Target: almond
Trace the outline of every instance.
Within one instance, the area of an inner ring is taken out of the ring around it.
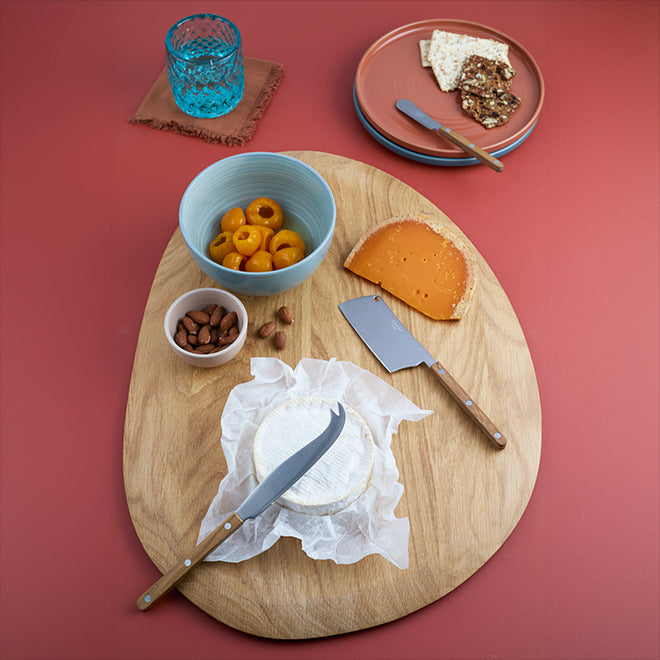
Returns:
[[[184,328],[177,331],[174,338],[175,343],[182,348],[188,341],[188,336],[185,328]]]
[[[217,305],[212,303],[212,304],[207,305],[202,311],[206,313],[210,316],[211,316],[215,309],[216,309]]]
[[[271,322],[264,323],[261,327],[258,333],[261,338],[265,338],[269,336],[274,330],[276,325],[274,321],[269,321]]]
[[[191,310],[187,314],[188,317],[201,326],[209,323],[210,317],[206,312],[202,311]]]
[[[216,348],[215,345],[211,344],[204,344],[206,345],[201,345],[195,348],[194,348],[193,352],[196,353],[206,354],[210,353]]]
[[[294,323],[294,318],[292,313],[290,309],[286,306],[281,306],[278,310],[278,315],[281,320],[286,324],[290,325]]]
[[[221,321],[219,326],[222,331],[228,330],[236,321],[237,315],[235,310],[224,315]]]
[[[274,336],[274,343],[277,349],[280,350],[284,349],[286,342],[286,334],[282,331],[277,331]]]
[[[185,316],[182,321],[184,326],[190,335],[191,334],[196,335],[199,330],[199,326],[191,317]]]
[[[211,314],[209,322],[211,326],[219,326],[222,318],[224,315],[224,311],[223,306],[217,305]]]
[[[211,326],[207,324],[200,328],[198,335],[199,345],[208,345],[211,341]]]
[[[229,334],[231,335],[222,336],[218,338],[218,345],[221,346],[226,346],[232,343],[237,339],[238,335],[234,334],[234,335]]]

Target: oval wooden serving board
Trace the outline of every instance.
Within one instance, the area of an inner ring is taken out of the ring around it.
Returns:
[[[409,568],[402,571],[377,554],[349,566],[308,559],[297,540],[284,537],[262,555],[238,564],[204,562],[178,588],[196,606],[229,626],[262,637],[289,639],[322,637],[371,627],[398,619],[441,598],[478,570],[501,547],[520,519],[532,494],[539,466],[541,446],[541,412],[537,383],[527,344],[512,307],[490,268],[467,239],[478,264],[478,283],[472,306],[464,319],[457,322],[433,322],[386,293],[384,299],[399,318],[448,369],[502,430],[509,443],[504,451],[495,450],[424,366],[388,374],[350,327],[336,306],[348,298],[379,293],[378,288],[343,269],[344,259],[363,232],[377,221],[415,211],[437,219],[462,236],[450,219],[416,191],[382,171],[351,159],[318,152],[287,152],[317,168],[333,190],[337,205],[337,231],[326,259],[310,279],[291,291],[269,297],[242,297],[250,318],[249,337],[239,357],[228,365],[214,369],[195,369],[174,356],[163,334],[163,317],[170,303],[186,290],[213,285],[191,260],[178,228],[174,233],[157,270],[139,334],[126,414],[124,442],[124,480],[129,512],[142,545],[161,573],[195,544],[202,519],[227,469],[220,442],[220,419],[227,396],[236,385],[250,380],[250,357],[274,356],[294,367],[302,357],[348,360],[374,373],[432,414],[419,422],[403,422],[392,444],[405,492],[395,513],[410,520]],[[257,338],[256,331],[284,303],[293,310],[297,322],[289,329],[286,349],[278,353],[270,341]],[[135,598],[159,577],[155,571],[135,587]]]

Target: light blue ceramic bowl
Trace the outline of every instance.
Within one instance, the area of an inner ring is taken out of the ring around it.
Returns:
[[[179,209],[179,223],[184,240],[195,262],[209,278],[224,288],[240,294],[260,296],[273,294],[289,290],[306,280],[320,265],[330,246],[334,232],[336,217],[336,205],[331,189],[318,172],[305,163],[288,155],[266,152],[247,152],[228,157],[211,165],[195,177],[184,193]],[[216,263],[208,257],[208,245],[220,232],[220,221],[223,214],[233,207],[245,208],[250,202],[261,196],[275,199],[283,209],[283,227],[299,232],[306,245],[306,257],[296,264],[280,270],[255,273],[231,270]]]

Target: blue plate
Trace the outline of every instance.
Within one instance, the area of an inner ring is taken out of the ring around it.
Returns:
[[[460,158],[448,158],[419,153],[399,145],[377,131],[368,121],[359,106],[354,85],[353,90],[353,100],[355,109],[359,120],[368,133],[378,142],[394,153],[409,159],[426,164],[438,166],[455,167],[478,165],[482,164],[477,159],[472,157]],[[534,129],[536,122],[518,140],[497,151],[492,152],[492,156],[499,158],[515,149],[527,139]]]

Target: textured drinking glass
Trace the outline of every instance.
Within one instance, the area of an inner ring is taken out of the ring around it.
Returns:
[[[240,32],[232,22],[225,18],[210,14],[198,14],[181,19],[169,29],[165,39],[168,75],[173,94],[178,107],[187,114],[200,118],[218,117],[226,114],[236,107],[242,98],[244,87],[244,66]]]

